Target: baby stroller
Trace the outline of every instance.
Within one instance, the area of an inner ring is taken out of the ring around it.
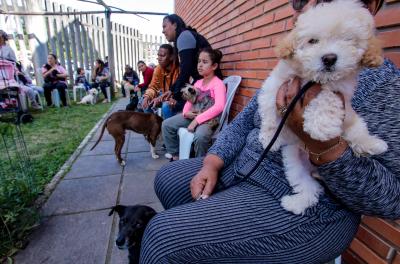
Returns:
[[[6,117],[11,116],[7,114],[9,114],[13,117],[12,119],[17,123],[25,123],[33,121],[33,117],[22,107],[23,105],[22,101],[25,100],[22,94],[21,88],[18,83],[15,79],[15,63],[5,60],[0,59],[0,118],[4,121]]]

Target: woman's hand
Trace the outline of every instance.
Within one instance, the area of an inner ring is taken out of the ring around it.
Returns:
[[[188,111],[190,112],[187,112],[184,116],[185,118],[190,119],[192,120],[196,118],[198,114],[198,112]]]
[[[288,117],[287,124],[294,134],[296,134],[305,145],[310,152],[315,153],[321,153],[335,146],[339,142],[339,138],[335,138],[327,141],[322,142],[311,138],[304,130],[303,125],[304,120],[303,116],[305,109],[310,102],[318,95],[321,90],[321,84],[315,84],[306,91],[303,98],[296,103],[294,108]],[[284,83],[278,91],[276,98],[276,106],[279,112],[283,109],[287,108],[292,100],[300,90],[301,82],[299,78],[295,78],[291,83]],[[333,161],[340,157],[347,147],[347,143],[343,142],[337,147],[334,147],[332,150],[321,156],[310,154],[310,159],[314,164],[319,165]]]
[[[146,95],[144,95],[143,98],[142,105],[143,109],[147,109],[151,103],[152,102],[154,101],[151,101],[150,103],[150,98]]]
[[[168,103],[171,109],[173,109],[175,106],[177,102],[176,100],[171,97],[168,99]]]
[[[198,125],[198,121],[197,123],[196,119],[193,119],[192,121],[187,128],[188,130],[188,131],[193,133]]]
[[[170,91],[168,91],[164,93],[161,95],[161,100],[164,101],[168,101],[172,95],[172,92]]]
[[[212,154],[208,154],[204,159],[203,166],[196,176],[193,177],[190,184],[191,193],[192,197],[196,200],[200,198],[204,199],[209,197],[212,193],[217,183],[219,170],[223,168],[223,161],[217,156]]]
[[[150,105],[153,105],[153,107],[157,107],[161,105],[162,101],[162,100],[161,96],[154,98],[150,103]]]

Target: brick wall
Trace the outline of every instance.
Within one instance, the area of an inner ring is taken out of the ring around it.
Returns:
[[[292,13],[291,9],[287,4],[289,0],[205,0],[201,1],[187,0],[175,0],[175,12],[182,17],[187,24],[195,28],[208,39],[214,48],[219,48],[224,54],[222,65],[224,75],[240,75],[243,79],[239,90],[235,97],[231,110],[231,117],[240,112],[274,67],[277,61],[274,54],[273,48],[278,39],[294,26],[291,20]],[[346,263],[387,263],[400,264],[400,221],[385,221],[374,218],[365,217],[356,238],[343,256]],[[400,0],[386,0],[383,8],[376,17],[376,23],[379,30],[379,36],[382,41],[385,49],[385,55],[391,59],[400,67]]]

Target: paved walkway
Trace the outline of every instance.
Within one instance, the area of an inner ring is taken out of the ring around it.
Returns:
[[[164,157],[164,152],[161,148],[161,144],[157,144],[157,151],[160,155],[159,159],[155,160],[151,158],[149,145],[143,136],[132,132],[128,132],[123,150],[127,165],[123,167],[119,166],[113,153],[114,141],[106,130],[100,143],[93,151],[89,151],[97,139],[100,133],[101,126],[73,164],[70,170],[59,183],[45,204],[42,208],[43,220],[40,226],[31,236],[29,245],[15,257],[15,263],[20,264],[26,263],[33,264],[45,263],[56,264],[91,264],[109,264],[128,263],[127,251],[118,250],[115,243],[118,215],[108,216],[109,208],[117,203],[126,205],[143,204],[151,206],[158,211],[163,210],[154,192],[153,181],[157,170],[164,164],[168,162]],[[127,99],[119,99],[112,111],[123,109],[127,103]]]

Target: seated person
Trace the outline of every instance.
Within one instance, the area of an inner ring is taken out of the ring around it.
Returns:
[[[108,69],[105,65],[103,61],[101,59],[97,59],[95,62],[95,66],[92,73],[92,79],[91,88],[100,88],[105,98],[102,103],[106,103],[108,102],[108,98],[107,94],[106,87],[110,86],[110,82],[109,80],[110,74]]]
[[[47,64],[43,65],[42,69],[42,73],[44,80],[44,86],[43,84],[45,98],[48,106],[52,106],[53,104],[52,100],[51,93],[53,89],[57,89],[59,93],[63,106],[67,106],[66,93],[67,85],[66,80],[68,76],[65,69],[59,64],[57,60],[57,56],[53,54],[49,54],[47,58]]]
[[[139,78],[137,73],[130,65],[126,65],[125,67],[125,71],[123,77],[123,79],[121,83],[122,87],[122,93],[124,97],[129,96],[129,91],[133,91],[135,87],[135,86],[139,84]]]
[[[222,80],[222,74],[219,65],[223,54],[218,50],[214,50],[210,48],[205,48],[200,52],[197,66],[199,73],[204,78],[197,81],[194,85],[202,94],[209,94],[209,97],[215,102],[212,106],[202,113],[192,111],[192,103],[188,101],[185,103],[182,114],[178,114],[163,121],[162,126],[162,134],[164,143],[166,147],[166,152],[172,154],[171,161],[178,160],[179,140],[177,134],[179,127],[186,127],[189,131],[194,133],[194,148],[196,157],[201,157],[205,155],[208,149],[210,141],[215,128],[207,122],[217,117],[222,113],[226,102],[226,88]]]
[[[8,45],[7,44],[8,39],[8,35],[5,31],[1,30],[0,31],[0,58],[6,60],[10,61],[15,62],[17,61],[15,53],[12,48]]]
[[[134,91],[137,92],[138,92],[138,96],[141,97],[144,93],[144,92],[148,87],[152,79],[153,73],[154,72],[153,68],[147,66],[144,61],[140,61],[137,63],[139,71],[141,71],[143,76],[143,83],[141,83],[135,87]]]
[[[42,88],[32,85],[32,81],[30,77],[23,70],[22,66],[20,62],[17,62],[16,65],[17,70],[16,73],[18,81],[22,90],[27,96],[30,102],[33,109],[41,109],[41,107],[39,103],[36,98],[36,95],[35,90],[44,92]]]
[[[83,68],[77,68],[77,76],[74,83],[75,83],[76,86],[82,85],[85,88],[86,92],[91,88],[89,83],[87,79],[86,80],[85,71]]]
[[[146,113],[157,107],[162,107],[162,117],[166,119],[174,115],[175,113],[171,111],[170,107],[168,102],[162,100],[162,94],[168,91],[172,83],[174,83],[178,77],[179,71],[177,60],[174,54],[173,47],[169,44],[162,44],[158,51],[158,61],[159,65],[155,68],[152,80],[149,86],[145,92],[143,97],[142,106]]]

